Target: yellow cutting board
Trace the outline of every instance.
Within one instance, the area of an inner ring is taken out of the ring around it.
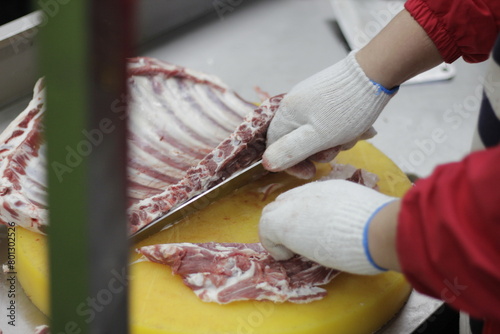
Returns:
[[[300,334],[328,333],[367,334],[380,328],[395,315],[408,298],[411,288],[401,275],[391,272],[375,276],[361,276],[342,273],[326,286],[329,295],[322,300],[306,304],[242,301],[223,305],[202,302],[183,284],[180,277],[172,275],[168,266],[147,262],[139,262],[130,265],[130,310],[131,334],[159,334],[174,333],[199,334],[203,333],[224,334],[229,333],[240,334]],[[281,192],[304,183],[283,173],[268,175],[186,219],[180,223],[149,238],[134,247],[159,243],[182,242],[258,242],[258,222],[262,208]],[[46,238],[38,234],[19,228],[17,232],[18,278],[25,291],[37,307],[44,313],[48,313],[48,277]],[[382,192],[395,196],[402,196],[411,184],[404,174],[382,153],[366,142],[360,142],[354,148],[339,155],[336,160],[340,163],[348,163],[375,173],[380,176],[379,187]],[[282,184],[280,188],[264,199],[263,188],[273,183]],[[328,164],[320,164],[317,177],[327,174],[330,168]],[[132,251],[131,261],[138,260],[138,255]]]

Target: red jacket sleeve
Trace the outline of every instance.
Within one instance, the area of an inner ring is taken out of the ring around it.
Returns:
[[[468,62],[478,62],[486,60],[500,31],[500,0],[409,0],[405,3],[405,7],[413,17],[423,28],[439,50],[444,61],[450,63],[454,61],[461,56]]]
[[[430,177],[421,180],[404,196],[398,220],[397,243],[398,254],[403,272],[416,290],[444,301],[458,309],[463,310],[475,317],[490,319],[498,323],[500,319],[500,145],[489,149],[471,154],[460,162],[439,166]]]

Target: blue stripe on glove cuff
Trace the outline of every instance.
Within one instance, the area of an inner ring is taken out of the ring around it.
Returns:
[[[366,224],[365,225],[363,233],[363,241],[362,239],[365,254],[369,262],[377,269],[382,271],[386,271],[388,270],[377,265],[373,259],[369,250],[369,246],[368,237],[369,227],[373,219],[379,211],[392,201],[388,201],[390,202],[385,203],[375,210],[369,218]]]
[[[385,94],[391,95],[395,93],[399,90],[399,86],[396,86],[391,89],[388,89],[373,80],[370,79],[370,80],[377,88],[378,89],[376,95],[379,95],[381,91],[382,92],[387,93]]]

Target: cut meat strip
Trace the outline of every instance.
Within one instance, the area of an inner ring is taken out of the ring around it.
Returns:
[[[260,158],[265,147],[265,132],[282,96],[269,99],[260,108],[242,99],[216,77],[154,59],[141,57],[129,60],[129,109],[127,114],[119,101],[111,106],[112,110],[128,118],[128,205],[129,229],[131,234],[172,208],[216,184],[238,169],[244,168]],[[42,79],[35,86],[33,98],[29,105],[0,136],[0,219],[3,223],[12,221],[26,228],[43,233],[47,224],[46,191],[46,171],[45,146],[41,119],[45,110],[45,98]],[[92,133],[93,129],[82,129],[82,140],[87,140],[85,133]],[[64,178],[66,169],[62,168],[59,177]]]
[[[363,169],[358,169],[351,165],[338,164],[334,162],[329,162],[332,169],[329,174],[319,179],[319,181],[334,179],[343,179],[363,185],[373,189],[378,190],[378,187],[377,183],[379,179],[378,175],[369,172]],[[258,191],[264,194],[262,199],[263,201],[272,193],[284,186],[284,184],[280,183],[272,183],[258,189]]]
[[[163,244],[142,247],[137,251],[145,256],[150,261],[171,266],[173,273],[182,276],[184,284],[191,288],[200,299],[206,302],[215,302],[223,304],[240,300],[270,300],[276,302],[289,301],[295,303],[306,303],[323,298],[327,293],[325,289],[317,287],[329,283],[339,272],[333,269],[327,268],[299,256],[286,261],[275,261],[260,243],[245,244],[237,243],[218,243],[212,242],[196,244],[189,243]]]
[[[338,164],[334,162],[331,162],[332,170],[329,174],[325,176],[320,179],[321,181],[325,180],[336,179],[343,179],[363,185],[373,189],[378,190],[377,182],[379,181],[378,175],[369,172],[363,169],[359,169],[351,165],[347,164]]]

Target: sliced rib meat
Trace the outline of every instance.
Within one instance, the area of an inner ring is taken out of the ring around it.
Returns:
[[[258,108],[244,101],[216,79],[207,75],[195,74],[186,69],[180,70],[167,69],[167,64],[148,58],[141,58],[130,67],[133,77],[129,85],[132,91],[131,105],[133,110],[144,108],[150,113],[162,115],[163,119],[151,119],[152,124],[143,124],[145,117],[139,113],[131,113],[131,132],[138,135],[133,138],[131,145],[131,168],[129,174],[134,184],[141,184],[141,189],[148,187],[163,191],[139,194],[134,197],[128,212],[131,232],[136,231],[164,213],[217,184],[235,172],[260,159],[265,149],[265,139],[267,128],[283,96],[278,96],[268,99]],[[160,182],[160,177],[150,177],[151,167],[157,163],[161,172],[166,167],[172,169],[172,180]],[[158,128],[157,122],[165,128],[157,138],[147,138],[149,130]],[[171,161],[184,162],[180,168],[172,166]],[[156,163],[157,156],[162,156],[166,159]],[[145,153],[150,151],[145,160],[141,160]],[[145,87],[150,87],[148,93],[143,93]],[[131,187],[132,192],[139,187]],[[138,163],[142,168],[134,167]]]
[[[260,158],[265,148],[265,136],[268,125],[282,97],[274,97],[265,102],[258,108],[242,99],[216,77],[150,58],[141,57],[129,60],[128,95],[129,109],[126,114],[120,100],[111,106],[112,110],[128,118],[128,207],[129,229],[131,234],[171,209],[216,184],[235,171],[245,167]],[[11,221],[29,229],[43,233],[47,224],[46,191],[46,171],[45,146],[41,119],[45,109],[45,98],[42,79],[35,86],[33,98],[29,105],[0,136],[0,218],[4,223]],[[89,140],[85,134],[92,133],[93,129],[82,129],[82,140]],[[64,169],[60,169],[60,179],[64,178]],[[68,162],[60,161],[63,166]]]
[[[240,300],[270,300],[276,302],[290,301],[296,303],[306,303],[323,298],[327,292],[318,286],[328,284],[339,272],[325,267],[299,256],[286,261],[275,261],[260,243],[245,244],[237,243],[217,243],[213,242],[196,244],[189,243],[167,244],[161,244],[143,247],[137,250],[150,261],[171,266],[173,273],[181,276],[185,284],[202,300],[206,302],[215,302],[223,304]]]

